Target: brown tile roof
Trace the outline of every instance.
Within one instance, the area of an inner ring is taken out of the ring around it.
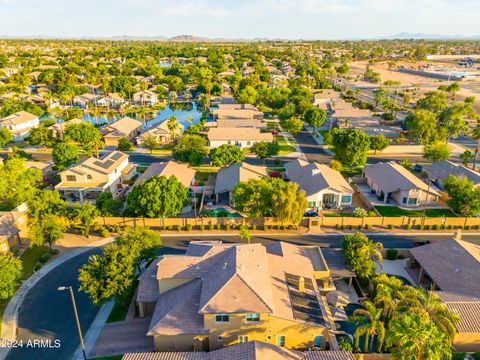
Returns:
[[[225,141],[229,140],[233,141],[237,140],[268,141],[270,142],[273,141],[273,136],[270,132],[266,133],[262,133],[258,128],[243,127],[239,128],[231,127],[233,128],[224,127],[220,128],[210,128],[207,135],[210,141]]]
[[[105,126],[99,129],[105,137],[122,137],[126,136],[130,134],[136,130],[142,128],[142,124],[140,121],[127,117],[125,117],[109,125]]]
[[[436,293],[446,305],[450,311],[457,313],[460,317],[460,322],[456,326],[458,333],[480,333],[480,298],[465,296],[457,294],[440,291]]]
[[[16,125],[36,119],[39,117],[35,115],[25,111],[19,111],[0,120],[0,124],[3,125]]]
[[[267,176],[267,168],[263,166],[258,166],[252,165],[245,163],[237,164],[224,168],[220,169],[217,174],[216,179],[214,193],[218,194],[224,192],[232,191],[235,186],[241,182],[246,182],[251,179],[255,179],[257,180]]]
[[[195,170],[184,164],[176,162],[171,160],[171,161],[164,162],[152,163],[143,173],[139,175],[134,184],[135,185],[139,184],[142,181],[158,175],[168,177],[174,175],[185,187],[189,188],[195,176]]]
[[[450,239],[410,249],[411,253],[441,290],[449,292],[477,297],[480,297],[480,246],[469,243],[460,240]]]
[[[122,360],[355,360],[354,356],[351,352],[335,351],[311,351],[303,352],[282,347],[258,341],[252,341],[231,346],[209,352],[180,352],[176,353],[170,352],[142,353],[128,353],[123,356]]]

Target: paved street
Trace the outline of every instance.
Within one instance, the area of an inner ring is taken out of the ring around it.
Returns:
[[[99,251],[95,249],[71,259],[47,275],[34,286],[27,294],[24,302],[19,311],[19,329],[18,338],[27,341],[31,339],[61,339],[61,348],[57,349],[25,348],[18,348],[11,351],[7,359],[13,360],[35,360],[68,359],[73,353],[79,344],[70,300],[68,294],[58,292],[57,288],[62,285],[71,285],[76,289],[78,288],[78,270],[87,260],[89,255]],[[340,248],[343,235],[337,234],[330,235],[264,235],[252,236],[251,241],[265,243],[277,240],[281,240],[302,245],[310,245],[314,244],[329,248]],[[164,246],[158,254],[183,252],[189,242],[193,240],[218,240],[236,242],[240,241],[239,235],[227,236],[222,235],[214,236],[162,236]],[[387,248],[412,248],[414,240],[444,240],[452,237],[448,235],[423,235],[419,236],[407,235],[392,235],[374,235],[368,236],[375,241],[379,241]],[[84,334],[95,318],[98,308],[94,306],[84,293],[78,293],[75,289],[78,308]],[[480,236],[464,235],[464,240],[480,245]]]

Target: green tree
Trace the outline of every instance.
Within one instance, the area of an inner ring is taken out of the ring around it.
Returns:
[[[466,118],[475,116],[473,108],[471,103],[457,102],[451,106],[447,107],[440,113],[439,118],[438,125],[445,131],[447,143],[451,138],[455,138],[461,135],[466,134],[470,131]]]
[[[101,255],[94,255],[90,256],[87,264],[83,265],[79,272],[80,291],[87,293],[95,305],[100,305],[118,296],[122,296],[132,286],[135,269],[134,258],[132,253],[128,247],[117,244],[112,244],[105,247]]]
[[[298,191],[298,184],[291,182],[287,182],[286,185],[274,192],[272,196],[273,215],[280,220],[282,225],[285,223],[297,225],[302,220],[307,204],[306,194],[304,190]]]
[[[477,123],[476,125],[472,131],[472,136],[477,142],[474,155],[472,169],[475,170],[476,170],[477,160],[478,162],[478,157],[480,150],[480,121],[477,117]]]
[[[305,122],[307,122],[312,128],[313,126],[314,132],[318,127],[322,126],[326,119],[326,112],[322,109],[317,108],[314,108],[307,110],[305,114]]]
[[[425,145],[423,151],[423,157],[432,161],[435,162],[435,161],[446,160],[450,157],[450,150],[448,146],[448,145],[441,141],[435,141],[434,143],[428,144]]]
[[[281,121],[281,125],[284,130],[294,135],[301,131],[303,127],[304,124],[302,120],[296,117],[291,117],[289,118]]]
[[[382,255],[383,245],[380,243],[375,243],[369,239],[366,235],[360,232],[358,232],[352,235],[345,235],[342,243],[342,247],[347,265],[361,278],[369,278],[375,274],[375,266],[374,259],[381,262],[383,259]]]
[[[373,135],[369,137],[370,143],[370,150],[374,150],[375,155],[377,151],[381,151],[385,149],[390,145],[389,140],[382,134],[378,134],[380,135]]]
[[[348,73],[349,69],[349,68],[348,64],[345,63],[336,68],[336,72],[341,75],[344,75]]]
[[[470,160],[472,159],[473,155],[472,151],[467,149],[459,156],[462,161],[463,165],[466,167],[467,167]]]
[[[51,214],[49,214],[33,221],[30,232],[32,241],[30,245],[41,245],[47,242],[51,250],[53,244],[62,237],[66,229],[65,225],[60,218]]]
[[[464,216],[473,216],[480,212],[480,189],[474,189],[474,183],[466,178],[460,178],[450,174],[443,182],[443,186],[449,196],[448,204],[456,213],[460,213]]]
[[[43,121],[38,127],[34,128],[31,129],[28,139],[27,138],[28,143],[35,145],[40,145],[42,146],[47,147],[51,146],[54,142],[53,134],[52,130],[48,127],[46,125]]]
[[[184,135],[178,139],[173,151],[173,155],[175,159],[184,162],[188,163],[193,166],[199,166],[204,160],[208,153],[207,144],[206,140],[202,136],[196,135]]]
[[[361,336],[364,336],[364,343],[363,352],[373,351],[373,342],[376,335],[376,351],[381,353],[385,336],[385,327],[382,318],[382,309],[376,308],[374,304],[368,300],[363,303],[365,309],[356,309],[349,320],[357,324],[354,335],[355,344],[353,348],[358,348],[359,344],[359,340]]]
[[[173,176],[168,177],[162,176],[154,176],[134,186],[127,196],[127,212],[135,216],[142,216],[152,218],[165,218],[177,216],[188,202],[188,189]]]
[[[69,124],[66,125],[65,133],[65,137],[73,140],[79,143],[80,146],[86,155],[90,155],[95,154],[96,157],[98,157],[98,150],[104,147],[104,144],[102,140],[102,136],[100,132],[93,124],[82,122],[83,123]]]
[[[125,137],[121,137],[118,141],[117,150],[124,151],[130,151],[134,149],[134,147],[132,143],[126,138]]]
[[[446,98],[444,94],[435,90],[434,92],[428,92],[425,97],[417,101],[416,105],[416,109],[421,109],[429,111],[436,114],[442,111],[447,107]]]
[[[437,115],[429,110],[417,110],[411,115],[407,117],[406,122],[407,128],[410,135],[413,139],[418,141],[422,144],[428,144],[436,140],[440,140],[441,134],[437,126]]]
[[[352,170],[353,167],[362,166],[366,165],[367,156],[370,146],[370,140],[368,135],[357,129],[344,130],[336,129],[332,129],[332,142],[334,155],[334,159],[340,161],[342,165]]]
[[[416,289],[411,286],[404,286],[402,281],[399,278],[385,274],[377,274],[373,280],[373,283],[375,288],[374,303],[379,306],[382,310],[384,320],[388,322],[404,311],[409,311],[412,301],[416,296]]]
[[[10,298],[15,292],[19,284],[23,274],[23,267],[22,263],[20,259],[15,258],[12,254],[8,253],[0,256],[0,299],[3,300]]]
[[[175,138],[176,135],[180,126],[180,125],[177,119],[174,115],[173,115],[169,117],[167,121],[167,127],[169,131],[172,138]]]
[[[130,250],[134,260],[133,263],[138,269],[142,262],[148,262],[156,257],[157,248],[161,245],[161,240],[160,235],[153,231],[148,229],[138,227],[134,227],[120,234],[116,239],[116,243]]]
[[[247,85],[246,87],[235,94],[236,100],[241,104],[255,104],[258,98],[258,93],[255,89],[254,87]]]
[[[122,214],[123,205],[122,201],[118,199],[114,199],[111,192],[103,192],[97,197],[95,205],[101,214],[105,216],[118,216]]]
[[[440,359],[451,360],[451,348],[445,340],[445,335],[438,330],[434,323],[416,314],[407,314],[402,315],[399,319],[393,320],[390,324],[386,339],[386,344],[391,350],[392,359],[412,359],[419,360]]]
[[[255,142],[249,150],[253,153],[259,158],[263,160],[263,165],[265,165],[265,160],[274,156],[278,154],[279,150],[278,144],[274,142],[270,142],[263,141],[259,142]]]
[[[13,136],[11,132],[6,128],[5,127],[1,127],[0,130],[0,147],[2,147],[6,145],[12,141],[13,140]]]
[[[54,162],[58,169],[63,169],[69,166],[78,162],[79,160],[79,149],[75,144],[67,142],[59,142],[54,146],[52,153],[52,157]]]
[[[242,162],[245,158],[245,153],[238,147],[234,145],[224,144],[216,148],[210,149],[210,155],[212,162],[212,166],[223,167],[227,167],[233,164],[238,164]]]
[[[29,217],[34,220],[41,219],[48,215],[65,216],[67,212],[68,205],[67,202],[61,199],[59,192],[55,190],[43,190],[35,194],[35,196],[28,200],[28,209]]]
[[[240,237],[242,241],[245,241],[249,243],[250,244],[251,235],[250,234],[248,226],[243,225],[243,226],[240,227]]]
[[[143,139],[143,143],[144,147],[150,150],[150,153],[152,153],[154,149],[157,149],[160,145],[159,141],[157,139],[154,135],[148,134],[146,135],[145,135]]]
[[[94,205],[89,202],[86,202],[82,204],[74,204],[72,211],[70,215],[71,219],[72,219],[82,225],[82,235],[89,237],[90,232],[90,228],[94,223],[96,219],[100,214],[98,210]]]

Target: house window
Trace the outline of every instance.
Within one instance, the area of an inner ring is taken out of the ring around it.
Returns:
[[[228,323],[229,321],[229,314],[216,314],[215,321],[217,323]]]
[[[232,141],[230,140],[228,140],[228,144],[231,145],[232,143]]]
[[[403,199],[402,197],[402,202],[403,204],[407,204],[408,198],[404,197]]]
[[[316,202],[308,202],[308,207],[310,208],[314,208],[316,206]]]
[[[285,345],[285,336],[281,335],[280,336],[276,336],[276,344],[277,346],[281,346],[284,347]]]
[[[411,205],[416,205],[417,203],[417,198],[409,198],[408,200],[408,204]]]
[[[248,342],[248,336],[238,336],[238,343],[244,343]]]
[[[270,335],[266,335],[266,341],[271,341],[272,340],[272,336]]]
[[[223,337],[222,336],[218,336],[217,339],[218,342],[222,342],[223,341]]]
[[[247,141],[247,146],[250,146],[251,145],[251,141]]]
[[[88,174],[87,175],[87,179],[92,179],[92,175]]]
[[[76,180],[76,176],[74,175],[67,175],[66,177],[68,182],[75,182]]]
[[[350,203],[352,198],[351,195],[343,195],[341,198],[341,202],[345,204],[346,202],[347,204]]]
[[[249,322],[259,322],[260,320],[260,314],[258,313],[248,313],[246,316],[246,321]]]
[[[323,340],[323,336],[314,336],[313,345],[315,347],[321,347],[322,345]]]

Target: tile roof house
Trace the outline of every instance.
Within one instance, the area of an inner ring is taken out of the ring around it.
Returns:
[[[305,191],[308,203],[308,209],[317,211],[323,207],[332,208],[337,208],[351,205],[354,190],[340,173],[326,165],[317,163],[310,163],[299,159],[284,164],[288,178],[299,185],[299,189]]]
[[[164,176],[166,177],[175,176],[179,182],[183,184],[187,189],[191,187],[194,180],[196,171],[185,164],[180,163],[170,160],[171,161],[154,163],[150,164],[148,168],[141,174],[137,178],[134,183],[135,186],[141,182],[141,181],[146,180],[154,176]]]
[[[386,203],[393,199],[402,207],[416,207],[427,204],[435,204],[439,198],[439,194],[434,187],[428,185],[408,170],[396,162],[391,161],[384,163],[381,162],[373,165],[368,165],[364,167],[362,176],[366,179],[367,184],[378,197]]]
[[[354,360],[355,358],[353,354],[349,352],[335,351],[308,351],[304,352],[293,350],[259,341],[249,341],[209,352],[167,352],[145,353],[128,353],[123,356],[121,360]]]
[[[212,110],[212,115],[217,124],[217,127],[224,128],[247,127],[255,127],[259,128],[266,126],[262,121],[263,119],[263,113],[251,105],[249,104],[219,104],[217,109]]]
[[[64,136],[65,132],[67,126],[73,124],[78,124],[86,121],[76,118],[75,118],[68,121],[54,124],[49,127],[52,131],[53,136],[58,139],[62,138]]]
[[[124,97],[117,93],[111,93],[102,97],[97,100],[97,105],[99,106],[103,106],[107,107],[116,108],[120,107],[121,105],[125,103],[125,101]]]
[[[88,108],[89,103],[90,104],[94,104],[92,105],[97,106],[97,102],[101,97],[102,96],[91,93],[84,93],[84,94],[73,97],[73,105],[76,106],[83,108]]]
[[[19,245],[19,235],[20,231],[15,225],[15,220],[10,213],[4,213],[0,215],[0,254],[4,254],[15,248]]]
[[[137,104],[148,105],[153,105],[157,103],[158,101],[158,97],[156,93],[152,91],[148,90],[143,90],[145,91],[140,91],[133,94],[133,102]]]
[[[118,146],[119,139],[124,137],[128,140],[132,142],[135,137],[139,135],[143,124],[139,121],[129,117],[125,117],[111,124],[103,126],[99,129],[103,136],[104,141],[106,146]]]
[[[145,139],[149,136],[155,137],[159,144],[164,144],[169,143],[174,140],[174,137],[179,135],[183,132],[184,126],[178,122],[179,128],[172,134],[168,128],[168,121],[166,120],[156,126],[152,127],[136,137],[136,142],[138,146],[143,146]]]
[[[99,194],[103,192],[111,192],[114,197],[118,197],[124,193],[128,187],[123,182],[133,177],[136,173],[136,168],[133,164],[129,164],[128,155],[118,151],[114,151],[99,159],[91,157],[84,159],[78,163],[72,165],[59,173],[61,180],[54,188],[61,193],[62,197],[70,201],[95,201]]]
[[[210,128],[207,135],[211,148],[215,148],[225,144],[230,144],[235,145],[241,148],[250,148],[254,143],[263,141],[272,142],[273,140],[273,136],[270,132],[264,133],[260,131],[260,129],[253,127],[247,127],[233,128],[235,127],[221,128]]]
[[[243,162],[243,163],[232,165],[228,167],[220,169],[217,174],[215,184],[214,191],[217,203],[220,201],[232,204],[233,200],[232,193],[235,186],[242,182],[246,182],[252,179],[258,180],[268,175],[266,166],[257,166],[248,164]]]
[[[435,161],[432,165],[424,168],[429,178],[436,184],[442,187],[442,183],[449,175],[453,175],[460,178],[466,178],[474,183],[474,187],[480,185],[480,173],[477,172],[462,165],[454,163],[448,160]]]
[[[419,269],[417,282],[421,284],[427,281],[426,286],[430,287],[450,309],[458,314],[461,320],[456,326],[457,330],[453,345],[456,350],[469,352],[480,351],[480,246],[457,239],[448,239],[410,249],[412,257],[409,261],[409,267]]]
[[[0,120],[0,127],[5,127],[12,133],[14,141],[23,141],[29,134],[31,129],[39,126],[39,118],[38,116],[25,111],[19,111]]]
[[[316,93],[315,93],[312,101],[313,105],[318,106],[322,105],[323,104],[330,104],[339,100],[340,98],[340,93],[332,89],[325,89],[320,92]]]
[[[339,349],[333,331],[334,325],[324,294],[332,289],[329,269],[319,247],[313,246],[301,246],[280,242],[265,244],[225,244],[219,241],[196,241],[190,242],[185,255],[164,255],[152,264],[141,276],[136,299],[141,317],[152,316],[148,335],[154,337],[155,351],[167,351],[173,349],[178,351],[213,350],[238,343],[256,340],[291,348],[322,348]]]

